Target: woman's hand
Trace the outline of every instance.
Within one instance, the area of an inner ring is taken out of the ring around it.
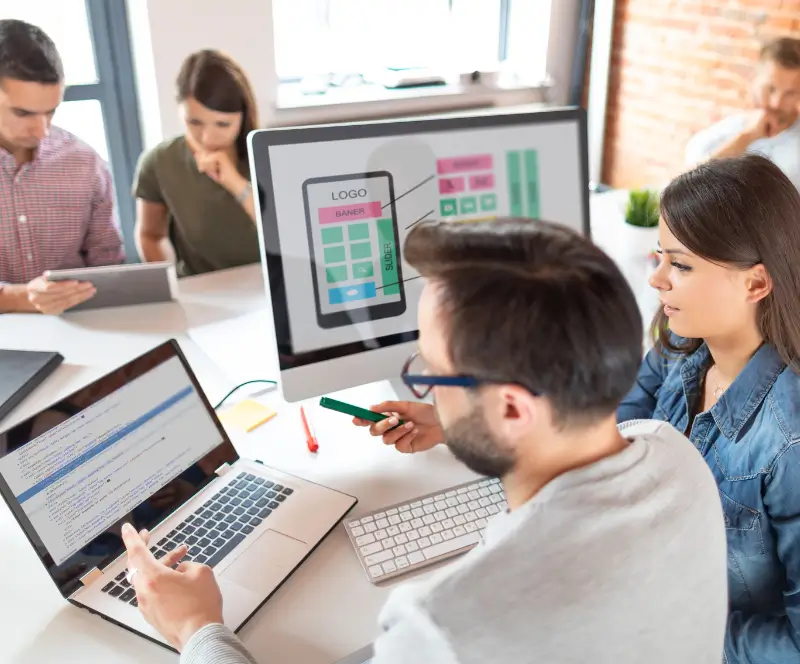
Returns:
[[[390,417],[377,423],[372,423],[354,417],[353,423],[357,426],[370,428],[371,435],[382,437],[384,444],[394,445],[397,450],[403,453],[411,453],[424,451],[444,442],[444,434],[433,406],[428,404],[404,401],[387,401],[372,407],[372,411],[390,415]],[[403,420],[404,424],[395,429],[399,420]]]
[[[249,182],[242,176],[226,151],[199,151],[194,153],[198,170],[206,175],[229,191],[233,196],[239,196]]]

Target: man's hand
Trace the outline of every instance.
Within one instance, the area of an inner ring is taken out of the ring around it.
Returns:
[[[181,546],[157,561],[147,547],[148,531],[138,532],[127,522],[122,528],[122,535],[128,554],[128,570],[137,570],[131,580],[141,612],[146,620],[178,651],[182,651],[191,637],[206,625],[223,623],[221,592],[211,569],[205,565],[189,562],[180,563],[176,570],[170,568],[187,554],[187,546]]]
[[[43,277],[38,277],[27,284],[28,299],[32,306],[38,311],[45,314],[58,315],[71,308],[95,296],[96,290],[92,283],[73,281],[57,282],[49,281]]]
[[[444,442],[444,433],[438,420],[435,409],[431,404],[403,401],[395,402],[391,401],[382,403],[372,407],[372,411],[390,415],[389,418],[376,423],[371,423],[354,417],[353,423],[357,426],[369,427],[371,435],[382,437],[383,443],[389,445],[394,445],[397,450],[403,453],[413,453],[427,450],[439,444]],[[404,424],[396,429],[391,430],[398,425],[399,420],[403,420]]]
[[[747,123],[743,132],[750,142],[760,139],[773,137],[785,130],[791,125],[791,118],[788,118],[781,114],[767,109],[762,108],[749,112],[747,119]]]

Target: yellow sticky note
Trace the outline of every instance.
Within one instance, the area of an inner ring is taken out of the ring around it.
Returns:
[[[247,399],[226,410],[219,414],[220,420],[225,424],[249,432],[269,420],[277,414],[276,411],[253,400]]]

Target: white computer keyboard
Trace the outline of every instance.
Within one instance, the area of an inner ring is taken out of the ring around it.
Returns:
[[[414,571],[468,551],[481,541],[488,518],[508,508],[499,479],[487,479],[466,483],[377,511],[359,519],[347,521],[344,526],[370,581],[377,583]]]

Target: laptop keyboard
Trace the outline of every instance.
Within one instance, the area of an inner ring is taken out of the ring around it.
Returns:
[[[205,564],[213,568],[221,561],[292,495],[293,489],[251,474],[242,472],[156,544],[149,549],[157,560],[184,543],[189,549],[188,554],[182,559]],[[102,592],[134,606],[138,606],[134,590],[126,579],[125,570],[102,588]]]

